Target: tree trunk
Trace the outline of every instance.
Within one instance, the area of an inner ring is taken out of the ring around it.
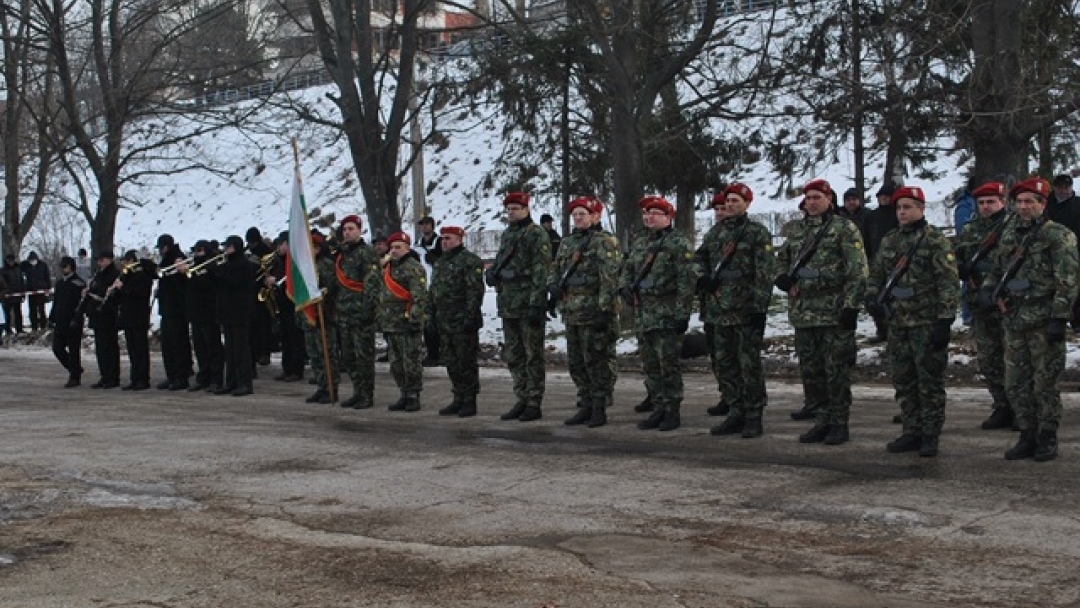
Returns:
[[[674,223],[676,228],[685,234],[691,243],[696,243],[695,222],[695,197],[697,193],[685,184],[678,184],[676,191],[676,214]]]
[[[637,125],[626,104],[619,97],[613,103],[612,121],[610,126],[611,138],[610,156],[611,155],[616,217],[616,233],[621,242],[629,242],[631,234],[642,225],[638,203],[643,195],[641,174],[644,163],[641,139],[637,132]]]

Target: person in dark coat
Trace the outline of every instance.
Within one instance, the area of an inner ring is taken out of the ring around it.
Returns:
[[[423,260],[427,274],[427,280],[431,280],[431,268],[442,255],[442,245],[440,237],[435,230],[435,220],[430,216],[426,216],[418,222],[419,231],[413,249]],[[426,367],[432,367],[440,365],[441,357],[441,335],[430,321],[423,330],[423,339],[426,350],[426,355],[422,363]]]
[[[120,358],[118,342],[118,328],[117,309],[112,297],[107,299],[110,287],[119,278],[119,270],[114,262],[113,251],[103,250],[97,258],[97,271],[87,287],[88,292],[79,313],[87,313],[90,328],[94,329],[95,352],[100,374],[99,381],[91,385],[91,389],[105,389],[120,387]]]
[[[552,261],[556,258],[562,238],[558,231],[553,227],[554,219],[550,214],[542,214],[540,223],[542,227],[548,235],[550,242],[552,254]]]
[[[896,209],[891,200],[892,195],[898,187],[890,182],[886,182],[876,194],[878,206],[867,215],[866,222],[866,233],[864,241],[868,262],[873,263],[885,235],[900,225],[896,213]],[[868,344],[878,344],[886,341],[888,335],[887,324],[884,315],[876,311],[871,313],[876,327],[876,335],[868,340]]]
[[[212,392],[220,390],[224,384],[224,353],[221,336],[221,327],[218,322],[216,310],[217,288],[216,282],[208,270],[201,270],[187,279],[185,302],[186,316],[191,325],[191,333],[198,369],[195,375],[195,384],[188,389],[192,391],[208,390]],[[203,264],[218,254],[209,241],[200,240],[194,246],[192,266]]]
[[[158,267],[152,260],[139,258],[137,250],[130,250],[125,253],[121,275],[113,284],[118,307],[118,325],[124,332],[130,366],[130,383],[122,387],[122,390],[144,390],[150,388],[150,368],[149,335],[151,307],[150,299]]]
[[[41,292],[51,290],[52,282],[48,266],[40,260],[36,252],[31,252],[28,257],[22,264],[22,271],[25,278],[25,287],[27,292]],[[47,329],[47,319],[45,308],[48,298],[48,293],[32,293],[29,297],[30,324],[33,331]]]
[[[81,364],[81,343],[83,332],[83,316],[78,311],[83,292],[88,284],[77,274],[75,259],[65,255],[60,262],[60,277],[54,287],[54,299],[48,319],[54,328],[52,346],[54,355],[60,363],[70,374],[64,388],[79,387],[83,370]]]
[[[25,279],[23,271],[14,254],[8,254],[5,259],[5,263],[1,274],[7,287],[7,291],[3,301],[3,309],[6,321],[5,329],[7,333],[22,333],[23,326],[22,304],[25,296],[10,294],[18,294],[25,291]]]
[[[189,379],[193,374],[193,366],[185,303],[188,277],[177,269],[159,278],[157,294],[160,319],[160,335],[162,356],[167,378],[156,386],[160,390],[184,390],[189,388]],[[160,266],[165,267],[173,266],[186,258],[181,247],[170,234],[162,234],[157,241],[157,247],[161,256]]]
[[[217,287],[216,312],[224,332],[225,384],[214,394],[240,396],[253,394],[253,368],[249,336],[251,321],[256,312],[256,267],[244,254],[244,244],[238,235],[230,235],[224,243],[225,262],[211,271]]]
[[[854,188],[850,188],[844,193],[842,204],[838,211],[838,215],[847,219],[857,226],[864,242],[867,240],[867,229],[866,224],[871,211],[866,208],[864,204],[863,199],[858,190]]]
[[[306,353],[303,330],[297,323],[295,306],[285,290],[285,283],[288,270],[287,264],[289,253],[289,231],[282,231],[274,242],[277,254],[259,289],[267,290],[267,297],[274,299],[280,336],[282,372],[273,380],[285,382],[295,382],[303,379]],[[266,308],[265,304],[259,308]]]
[[[251,351],[250,359],[262,366],[266,366],[270,364],[275,342],[276,323],[267,307],[256,307],[248,335]],[[258,269],[261,259],[274,252],[256,227],[250,227],[245,234],[247,257]]]

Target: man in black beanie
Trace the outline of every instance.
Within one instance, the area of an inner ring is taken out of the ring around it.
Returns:
[[[67,255],[60,260],[60,276],[54,287],[54,298],[48,320],[54,325],[53,340],[53,352],[57,359],[69,374],[65,388],[79,387],[83,370],[81,364],[81,341],[83,333],[83,316],[78,310],[86,283],[76,272],[76,261]]]

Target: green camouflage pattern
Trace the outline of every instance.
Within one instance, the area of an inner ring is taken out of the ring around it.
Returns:
[[[900,405],[904,435],[916,436],[939,436],[945,417],[946,393],[943,379],[948,357],[948,349],[932,349],[930,343],[932,325],[926,324],[906,326],[895,326],[890,324],[887,347],[896,402]]]
[[[545,230],[528,217],[508,226],[501,236],[499,250],[492,267],[500,268],[499,282],[496,287],[498,313],[502,319],[524,319],[531,308],[546,308],[548,269],[552,259],[550,239]]]
[[[366,288],[361,292],[352,292],[339,284],[335,275],[334,306],[339,317],[348,319],[348,323],[374,323],[377,300],[378,286],[381,282],[379,262],[376,252],[364,241],[353,244],[346,243],[339,252],[338,262],[344,275],[350,279],[363,282]]]
[[[711,277],[716,267],[724,257],[724,249],[738,237],[738,241],[730,260],[720,274],[720,284],[718,289],[704,297],[706,317],[702,320],[720,326],[734,326],[746,324],[748,314],[767,313],[773,289],[772,285],[776,275],[776,268],[771,235],[766,227],[751,220],[745,215],[726,218],[710,230],[695,255],[698,275]]]
[[[387,351],[391,374],[402,395],[411,396],[418,396],[423,389],[423,331],[405,331],[383,332],[387,343]]]
[[[339,319],[338,327],[341,347],[341,367],[348,374],[353,385],[354,395],[359,395],[369,401],[373,398],[375,379],[375,341],[376,327],[373,321],[363,322],[354,322],[346,316],[342,315]]]
[[[991,217],[977,217],[965,225],[955,244],[955,250],[958,269],[967,269],[970,263],[981,247],[983,242],[1003,221],[1007,221],[1010,225],[1018,219],[1005,208]],[[989,315],[1000,316],[999,310],[981,310],[978,303],[979,289],[986,285],[985,280],[993,269],[995,257],[1001,249],[1001,239],[1004,235],[1003,231],[993,247],[989,249],[989,253],[981,258],[974,268],[968,269],[967,288],[964,300],[974,315]]]
[[[603,407],[610,403],[617,376],[616,346],[617,330],[613,327],[598,329],[590,325],[577,324],[566,326],[567,362],[571,378],[575,384],[579,398],[586,400],[593,406],[599,405]]]
[[[385,333],[414,332],[422,332],[427,318],[429,305],[426,270],[416,256],[410,252],[399,259],[391,259],[388,263],[390,277],[410,293],[411,301],[403,300],[394,295],[384,283],[380,281],[377,316],[379,328]]]
[[[464,332],[466,323],[470,321],[478,328],[482,325],[482,307],[485,291],[483,276],[484,265],[481,257],[461,246],[452,250],[445,250],[433,264],[430,291],[431,310],[430,315],[436,329],[441,334],[455,334]]]
[[[514,393],[518,402],[539,408],[543,398],[545,386],[545,360],[544,353],[545,325],[531,323],[522,318],[503,318],[504,347],[503,354],[512,376]]]
[[[1064,340],[1055,343],[1048,341],[1045,331],[1017,330],[1007,327],[1005,331],[1005,381],[1009,403],[1013,410],[1016,422],[1021,430],[1057,430],[1062,416],[1062,404],[1058,382],[1066,361],[1066,344]]]
[[[318,388],[327,389],[327,377],[322,340],[322,334],[317,327],[312,326],[304,319],[302,326],[306,353]],[[331,377],[335,393],[340,382],[340,354],[338,350],[338,327],[327,320],[325,329],[328,343],[328,351],[330,359]]]
[[[624,287],[633,287],[638,278],[637,301],[633,308],[639,332],[646,333],[656,330],[673,330],[689,320],[693,307],[697,268],[691,243],[682,233],[670,227],[662,230],[653,231],[648,239],[639,239],[634,245],[624,265],[620,284]],[[648,256],[655,252],[655,259],[646,277],[640,277]]]
[[[680,358],[684,336],[671,330],[656,329],[643,332],[640,344],[640,351],[647,392],[657,412],[679,412],[684,393],[682,370],[680,364]]]
[[[816,423],[844,426],[848,424],[852,402],[851,381],[851,369],[855,361],[856,344],[854,331],[841,329],[836,325],[819,327],[801,327],[795,329],[795,349],[798,357],[800,376],[804,393],[804,409],[813,412]]]
[[[793,328],[805,328],[838,326],[841,309],[861,309],[867,286],[868,264],[860,232],[855,224],[844,218],[827,213],[816,217],[808,216],[792,224],[790,235],[777,252],[778,273],[788,274],[803,248],[816,237],[818,231],[824,229],[818,246],[794,279],[798,288],[794,296],[788,297],[788,315]]]
[[[446,368],[452,387],[452,393],[456,401],[472,401],[480,391],[479,368],[478,360],[479,356],[479,341],[478,332],[465,333],[461,332],[453,333],[440,333],[440,352],[441,362]]]
[[[757,328],[746,325],[719,325],[714,326],[715,349],[717,353],[714,370],[714,374],[718,379],[719,389],[724,401],[730,408],[728,415],[748,420],[760,420],[767,402],[765,382],[761,358],[762,336]]]
[[[565,275],[564,296],[558,304],[558,311],[566,325],[578,325],[593,324],[597,312],[608,312],[614,319],[619,307],[618,291],[622,259],[617,238],[598,226],[583,230],[576,229],[562,240],[557,257],[551,267],[547,281],[549,285],[559,285]],[[573,268],[573,272],[567,275],[567,269],[571,267],[573,258],[580,251],[580,260]]]
[[[893,298],[886,303],[891,313],[888,321],[890,344],[893,329],[929,325],[938,320],[951,320],[955,318],[959,303],[959,279],[955,256],[950,241],[936,228],[922,220],[890,231],[883,239],[880,248],[871,264],[867,298],[876,298],[900,258],[905,255],[924,230],[926,235],[919,244],[906,271],[896,284],[896,290],[902,290],[912,295],[905,299]]]
[[[1026,289],[1008,289],[1004,292],[1006,309],[1004,323],[1007,330],[1018,331],[1042,328],[1049,319],[1071,319],[1073,303],[1077,298],[1079,265],[1076,238],[1072,231],[1060,224],[1047,220],[1039,230],[1029,248],[1022,264],[1010,283],[1022,282],[1028,284]],[[985,286],[992,289],[1004,273],[1014,252],[1035,227],[1036,220],[1023,220],[1018,217],[1006,229],[994,257],[994,266],[986,277]]]
[[[977,351],[977,364],[979,373],[983,378],[993,399],[993,407],[1009,407],[1009,402],[1005,387],[1005,330],[1001,315],[997,313],[975,313],[973,317],[972,329]]]

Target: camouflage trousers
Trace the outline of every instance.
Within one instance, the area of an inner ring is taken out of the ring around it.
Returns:
[[[327,376],[322,337],[322,333],[318,327],[312,327],[305,320],[302,324],[304,337],[305,349],[318,388],[326,390],[328,387]],[[338,331],[335,325],[327,323],[325,329],[327,340],[327,350],[330,360],[331,378],[335,393],[340,382],[340,358],[338,344]]]
[[[715,323],[704,323],[703,327],[706,343],[709,349],[710,368],[719,387],[721,380],[720,370],[717,365],[719,354],[718,342],[716,340]],[[721,402],[730,408],[731,404],[731,397],[724,395],[721,391]]]
[[[480,389],[478,364],[479,350],[479,340],[477,332],[465,332],[463,333],[441,333],[439,338],[441,363],[445,366],[452,385],[452,392],[455,401],[463,401],[474,400]]]
[[[973,318],[973,330],[977,353],[978,371],[984,378],[993,401],[993,407],[1010,407],[1005,386],[1005,333],[1001,317],[993,314],[975,314]]]
[[[679,412],[683,396],[683,381],[680,363],[683,335],[670,330],[650,330],[643,333],[640,348],[646,387],[657,412],[670,411]]]
[[[724,400],[730,407],[730,416],[753,420],[760,420],[767,401],[765,382],[761,359],[762,337],[758,330],[746,325],[716,325],[714,329],[714,341],[712,349],[716,354],[713,371],[718,380],[718,386]]]
[[[1058,384],[1066,359],[1066,345],[1064,340],[1058,343],[1048,343],[1044,327],[1022,331],[1005,330],[1005,383],[1009,402],[1012,407],[1018,425],[1021,430],[1057,430],[1062,414],[1062,405]]]
[[[837,326],[799,328],[795,328],[795,349],[799,364],[800,376],[804,391],[804,409],[813,412],[816,423],[847,426],[852,403],[851,374],[856,348],[854,331],[841,329]]]
[[[544,351],[545,325],[534,325],[521,318],[503,318],[504,356],[513,379],[513,388],[517,402],[539,407],[543,399],[545,384],[545,364]]]
[[[373,399],[375,374],[375,323],[358,324],[354,323],[339,323],[339,329],[341,352],[341,362],[343,370],[348,374],[352,382],[355,395],[359,395],[368,399]]]
[[[391,373],[402,395],[418,396],[423,387],[423,369],[422,362],[424,353],[423,346],[423,331],[413,332],[384,332],[384,337],[387,343],[388,351],[388,357]]]
[[[930,347],[931,325],[901,328],[890,325],[888,331],[889,338],[887,350],[889,356],[896,401],[900,404],[904,434],[916,436],[923,435],[939,435],[945,419],[946,394],[943,376],[947,364],[948,348],[935,350]]]
[[[602,407],[609,405],[617,377],[617,367],[615,347],[616,330],[611,327],[600,332],[590,325],[568,325],[566,331],[568,365],[570,375],[577,389],[579,397],[594,406],[598,405]]]

